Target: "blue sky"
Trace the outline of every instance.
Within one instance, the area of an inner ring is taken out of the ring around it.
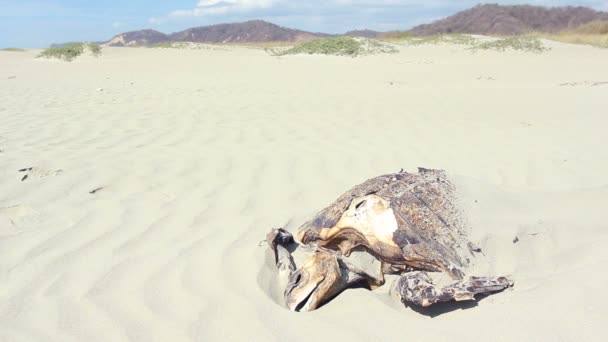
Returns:
[[[353,29],[369,28],[379,30],[404,29],[452,14],[458,11],[475,5],[481,1],[457,0],[289,0],[183,0],[161,1],[131,0],[114,1],[40,0],[0,0],[0,47],[45,47],[54,42],[107,40],[116,34],[126,31],[150,28],[169,33],[192,27],[227,22],[235,22],[253,19],[264,19],[280,25],[312,31],[338,33]],[[553,6],[568,5],[588,6],[600,10],[608,11],[608,0],[586,0],[578,1],[556,0],[530,0],[528,4]],[[519,4],[523,1],[489,1],[504,4]]]

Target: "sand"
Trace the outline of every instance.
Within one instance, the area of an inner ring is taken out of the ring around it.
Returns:
[[[333,338],[343,341],[506,340],[605,340],[608,296],[606,289],[608,175],[608,149],[605,144],[608,115],[608,51],[590,47],[550,43],[552,50],[543,54],[485,51],[473,53],[451,45],[403,47],[399,53],[358,58],[315,56],[271,57],[260,49],[236,47],[214,50],[105,48],[102,58],[83,57],[69,63],[34,58],[38,51],[0,53],[0,341],[308,341]],[[469,220],[471,239],[479,244],[487,255],[487,273],[511,275],[516,287],[473,304],[447,305],[421,312],[406,307],[380,291],[349,290],[319,310],[303,314],[289,312],[276,301],[273,273],[266,247],[258,245],[270,228],[283,226],[291,230],[352,186],[376,175],[400,170],[415,171],[417,166],[445,169],[458,187],[460,200]]]

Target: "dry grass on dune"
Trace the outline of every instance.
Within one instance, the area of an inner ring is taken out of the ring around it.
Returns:
[[[602,48],[608,48],[608,35],[595,35],[573,34],[563,34],[551,35],[545,37],[545,38],[561,42],[574,44],[578,44],[589,45]]]
[[[550,35],[545,35],[545,38],[566,43],[590,45],[595,47],[608,48],[608,21],[594,21],[580,26],[573,29],[565,30],[559,33]]]
[[[566,31],[568,32],[581,34],[600,35],[604,35],[608,34],[608,21],[595,21],[582,25],[572,30]]]

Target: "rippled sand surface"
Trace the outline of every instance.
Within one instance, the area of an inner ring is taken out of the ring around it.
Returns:
[[[608,153],[605,140],[608,123],[608,50],[552,43],[553,50],[543,54],[489,51],[472,53],[456,46],[403,47],[399,53],[358,58],[311,56],[271,57],[262,50],[234,47],[218,50],[191,50],[106,48],[101,58],[84,57],[69,63],[35,59],[36,51],[0,53],[0,341],[304,341],[338,339],[346,341],[445,340],[603,340],[608,298],[605,290],[607,253]],[[308,314],[290,313],[275,300],[273,271],[264,246],[259,246],[269,228],[283,226],[292,230],[352,186],[374,176],[402,169],[415,171],[417,166],[445,169],[453,178],[471,226],[471,238],[481,246],[488,259],[487,272],[512,275],[516,287],[471,305],[447,305],[423,312],[404,307],[381,291],[349,290],[319,310]]]

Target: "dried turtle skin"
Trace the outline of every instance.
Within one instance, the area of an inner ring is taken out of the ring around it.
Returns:
[[[402,274],[394,287],[403,302],[421,306],[452,300],[472,300],[476,294],[496,292],[512,286],[513,282],[504,277],[472,277],[465,279],[465,270],[481,250],[468,240],[462,212],[456,207],[455,189],[444,171],[420,168],[417,173],[400,172],[372,178],[346,192],[298,229],[295,238],[283,230],[274,230],[267,236],[279,268],[289,267],[289,278],[285,296],[287,306],[294,311],[311,311],[356,282],[366,281],[372,289],[385,283],[383,274]],[[436,286],[425,271],[446,272],[456,283],[442,287]],[[348,261],[352,253],[368,254],[379,263],[365,263],[363,269],[355,262]],[[305,261],[296,264],[290,252],[294,250],[311,254]]]
[[[407,304],[414,304],[419,306],[426,307],[439,302],[473,300],[475,300],[475,294],[484,294],[501,291],[509,287],[513,286],[513,282],[505,277],[497,277],[493,276],[485,277],[481,277],[473,276],[466,280],[462,280],[443,287],[439,287],[435,285],[426,272],[422,271],[407,272],[395,283],[395,290],[400,294],[402,303]]]
[[[346,254],[353,248],[363,245],[385,262],[397,266],[408,266],[416,269],[430,271],[446,271],[453,279],[462,279],[464,273],[459,269],[469,265],[474,248],[467,238],[462,214],[455,205],[454,187],[447,177],[444,171],[420,168],[417,174],[402,172],[372,178],[346,192],[333,203],[299,228],[296,237],[304,244],[316,243],[320,246],[341,251]]]

